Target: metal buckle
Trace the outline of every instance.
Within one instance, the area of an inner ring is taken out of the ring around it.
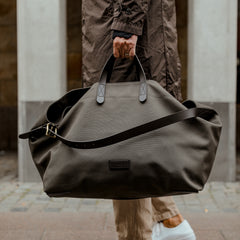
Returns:
[[[46,131],[45,135],[53,138],[56,138],[56,136],[51,132],[49,130],[53,131],[56,135],[57,133],[57,127],[51,123],[48,123],[46,126]]]

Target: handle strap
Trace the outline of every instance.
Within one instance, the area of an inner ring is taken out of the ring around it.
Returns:
[[[93,141],[84,142],[76,141],[72,141],[65,138],[58,134],[53,124],[49,128],[49,124],[44,125],[32,130],[29,132],[19,135],[19,138],[25,139],[30,137],[37,133],[39,135],[40,131],[51,137],[53,137],[70,147],[80,149],[87,149],[98,148],[107,146],[123,141],[142,134],[179,122],[185,120],[197,117],[202,117],[207,119],[211,117],[212,115],[216,114],[216,110],[205,108],[195,107],[172,114],[135,127],[114,135],[101,139]]]
[[[97,91],[97,95],[96,100],[98,104],[103,104],[105,99],[105,97],[106,83],[110,81],[111,75],[112,73],[115,60],[115,58],[113,54],[111,54],[111,55],[106,62],[103,68],[98,85]],[[137,68],[137,73],[139,77],[140,81],[139,92],[139,101],[142,103],[146,102],[147,98],[147,82],[144,70],[138,57],[135,55],[133,61]]]

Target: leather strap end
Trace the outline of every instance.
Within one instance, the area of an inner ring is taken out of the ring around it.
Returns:
[[[104,101],[104,97],[102,96],[97,96],[97,102],[98,104],[102,104]]]
[[[105,95],[104,97],[105,93],[105,84],[100,84],[98,85],[97,94],[97,99],[96,99],[98,104],[102,104],[104,101]]]
[[[144,81],[142,81],[140,85],[139,94],[139,100],[142,104],[143,103],[147,100],[147,83]]]
[[[21,139],[26,139],[30,137],[30,133],[32,132],[27,132],[25,133],[19,134],[18,138],[19,137]]]
[[[139,97],[139,101],[142,103],[144,103],[146,101],[147,97],[146,95],[140,95]]]
[[[32,131],[30,131],[23,133],[19,134],[18,138],[19,137],[21,139],[25,139],[30,138],[34,133],[43,132],[43,134],[46,130],[46,126],[44,125],[41,126],[36,128],[31,130]]]

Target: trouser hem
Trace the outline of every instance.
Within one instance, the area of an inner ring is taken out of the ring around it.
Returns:
[[[153,220],[155,223],[158,222],[171,218],[181,213],[180,212],[178,209],[172,209],[168,211],[163,213],[158,213],[153,216]]]

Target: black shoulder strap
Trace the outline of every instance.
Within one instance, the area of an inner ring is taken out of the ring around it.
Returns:
[[[42,133],[55,138],[70,147],[80,149],[87,149],[104,147],[110,145],[120,142],[139,135],[161,128],[180,121],[197,117],[207,118],[205,119],[211,118],[211,116],[216,114],[216,110],[205,108],[196,107],[184,110],[178,112],[152,121],[135,127],[119,133],[105,138],[93,141],[84,142],[76,141],[69,140],[61,136],[57,133],[56,129],[53,125],[49,126],[49,124],[44,125],[25,133],[19,135],[19,138],[25,139],[40,133]]]

